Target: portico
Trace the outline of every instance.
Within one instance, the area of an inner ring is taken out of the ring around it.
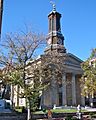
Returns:
[[[79,81],[81,75],[80,74],[72,73],[64,73],[62,79],[62,106],[67,106],[65,105],[70,106],[77,106],[79,104],[83,106],[85,105],[85,100],[83,96],[81,96],[80,92],[81,94],[81,92],[79,84],[80,84]]]

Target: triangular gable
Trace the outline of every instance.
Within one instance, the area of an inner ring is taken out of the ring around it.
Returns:
[[[81,65],[81,64],[83,61],[74,55],[70,53],[68,53],[67,56],[67,63],[77,65]]]

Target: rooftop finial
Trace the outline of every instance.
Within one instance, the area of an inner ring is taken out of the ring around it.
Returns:
[[[55,2],[51,1],[49,2],[51,3],[53,7],[53,11],[56,11],[56,6]]]

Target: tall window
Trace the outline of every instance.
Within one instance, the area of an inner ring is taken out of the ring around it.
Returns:
[[[49,32],[51,32],[51,17],[49,20]]]

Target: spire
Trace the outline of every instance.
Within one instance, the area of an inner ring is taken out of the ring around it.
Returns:
[[[48,34],[46,38],[47,42],[47,47],[45,51],[47,53],[49,53],[51,51],[56,52],[56,51],[60,53],[65,53],[66,51],[65,47],[64,46],[64,37],[61,32],[61,26],[60,22],[61,14],[60,13],[56,11],[56,6],[54,2],[52,1],[49,2],[51,3],[53,8],[51,12],[49,13],[48,18],[49,25],[47,26],[49,26],[48,29]]]

